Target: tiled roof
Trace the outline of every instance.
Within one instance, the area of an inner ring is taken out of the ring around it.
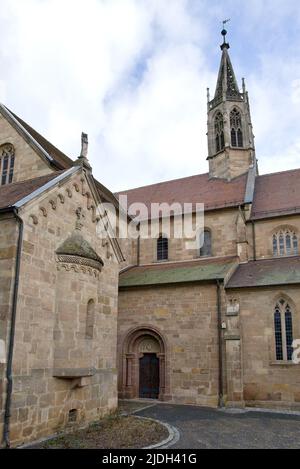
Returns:
[[[254,198],[252,210],[252,219],[260,219],[270,217],[296,213],[300,213],[300,169],[292,170],[258,176],[256,179],[254,194]]]
[[[9,111],[22,127],[24,127],[27,132],[31,135],[33,139],[37,141],[40,146],[54,159],[54,163],[58,163],[59,169],[67,169],[71,167],[74,163],[72,159],[71,159],[57,148],[34,129],[14,113],[8,109]]]
[[[208,173],[160,183],[129,190],[117,193],[116,196],[124,195],[128,195],[128,207],[133,203],[140,202],[144,203],[149,211],[151,203],[166,203],[170,204],[175,203],[193,203],[191,204],[201,203],[205,203],[205,210],[227,207],[237,206],[244,203],[245,192],[247,180],[247,174],[237,177],[229,182],[223,179],[210,178]]]
[[[44,185],[48,182],[57,177],[65,171],[58,171],[48,175],[20,182],[13,183],[1,186],[0,187],[0,209],[3,209],[12,206],[23,198],[27,196]]]
[[[251,261],[248,263],[239,265],[237,269],[226,284],[226,288],[236,288],[279,285],[294,284],[300,284],[300,256],[292,257],[268,259],[255,261]]]
[[[119,288],[123,288],[143,286],[170,284],[207,281],[211,281],[219,279],[224,279],[228,272],[233,268],[237,261],[236,257],[228,257],[230,258],[204,259],[195,261],[171,263],[163,263],[159,264],[135,267],[129,269],[120,274]]]

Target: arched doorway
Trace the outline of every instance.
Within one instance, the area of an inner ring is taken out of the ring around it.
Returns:
[[[120,396],[124,398],[146,398],[166,400],[166,390],[169,386],[166,386],[166,359],[165,342],[160,333],[152,328],[140,328],[132,331],[125,337],[121,359],[122,363],[120,375]]]

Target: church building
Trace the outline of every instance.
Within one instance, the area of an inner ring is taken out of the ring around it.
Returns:
[[[299,245],[300,221],[300,169],[260,176],[255,146],[248,92],[244,80],[239,88],[229,54],[229,46],[224,29],[219,73],[214,97],[208,96],[208,173],[159,183],[114,194],[94,178],[88,158],[87,136],[83,133],[80,157],[75,160],[69,158],[4,105],[0,105],[0,428],[4,446],[15,446],[79,426],[83,426],[115,411],[118,399],[158,399],[165,402],[214,407],[222,406],[300,409],[300,360],[296,360],[293,346],[300,337],[300,268]],[[158,236],[145,238],[141,233],[150,226],[150,219],[144,218],[136,225],[141,234],[133,239],[123,238],[113,225],[108,205],[124,215],[123,196],[127,196],[129,211],[125,213],[125,221],[131,224],[134,214],[129,207],[142,202],[148,209],[153,204],[204,204],[204,228],[194,249],[187,249],[187,239],[174,236],[178,216],[172,216],[170,233],[164,232],[162,216],[157,216]]]

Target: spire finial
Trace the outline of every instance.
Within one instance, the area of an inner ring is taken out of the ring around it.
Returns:
[[[221,33],[223,37],[223,44],[221,46],[221,50],[222,50],[226,47],[228,49],[230,48],[229,43],[226,42],[227,29],[226,31],[225,27],[226,25],[230,20],[230,18],[229,18],[222,21],[223,27]]]

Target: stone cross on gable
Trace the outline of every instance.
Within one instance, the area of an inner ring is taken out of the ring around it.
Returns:
[[[79,155],[83,158],[87,158],[88,152],[88,134],[84,133],[82,133],[81,140],[81,155]]]

